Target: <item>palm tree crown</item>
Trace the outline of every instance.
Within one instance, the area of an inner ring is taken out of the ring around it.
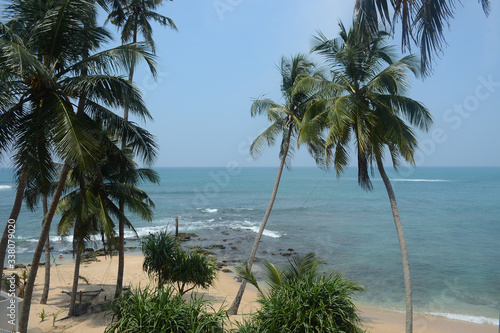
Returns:
[[[373,32],[379,31],[379,19],[384,26],[389,25],[393,32],[400,21],[402,34],[401,43],[402,49],[410,51],[413,43],[421,49],[421,69],[423,74],[428,75],[432,69],[432,61],[434,56],[442,51],[443,45],[445,45],[444,29],[448,25],[454,14],[457,1],[455,0],[438,1],[408,0],[393,0],[389,2],[388,0],[356,0],[355,7],[355,11],[356,19],[364,24]],[[490,0],[478,0],[482,7],[487,16],[491,9],[491,5]],[[392,5],[392,11],[389,9]]]

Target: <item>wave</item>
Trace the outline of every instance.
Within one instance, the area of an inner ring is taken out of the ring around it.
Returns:
[[[199,210],[203,213],[215,213],[219,210],[218,209],[206,208],[204,209],[200,208],[196,208]]]
[[[482,324],[497,325],[499,320],[497,319],[489,318],[482,316],[477,316],[465,315],[449,313],[429,312],[424,313],[427,315],[438,317],[444,317],[449,319],[469,322],[478,324]]]
[[[408,182],[449,182],[449,180],[437,179],[391,179],[391,181]]]
[[[13,187],[10,185],[0,185],[0,190],[12,189],[11,188]]]
[[[268,237],[275,238],[281,238],[282,236],[281,234],[275,231],[268,230],[264,230],[263,235]],[[258,233],[258,232],[260,228],[256,226],[242,226],[237,228],[243,229],[247,229],[252,231],[256,233]]]

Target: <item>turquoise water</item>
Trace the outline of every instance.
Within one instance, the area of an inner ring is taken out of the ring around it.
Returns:
[[[397,197],[409,249],[415,311],[479,322],[496,323],[500,309],[500,253],[499,249],[500,225],[500,168],[421,168],[414,170],[403,170],[402,174],[389,173]],[[258,252],[258,257],[280,263],[287,259],[279,254],[287,252],[305,253],[315,250],[328,264],[328,268],[339,271],[362,284],[367,290],[358,296],[359,303],[377,308],[404,310],[404,288],[399,247],[387,195],[380,177],[373,177],[374,192],[366,192],[357,187],[356,170],[349,168],[340,180],[335,175],[313,168],[295,168],[284,172],[278,196],[266,231]],[[203,245],[222,244],[227,249],[215,250],[222,259],[243,261],[248,255],[271,193],[277,168],[160,168],[161,185],[143,185],[156,203],[155,218],[151,224],[135,219],[134,224],[140,236],[167,226],[172,230],[175,217],[180,217],[180,231],[194,232],[200,236],[197,242]],[[22,211],[16,233],[18,261],[28,263],[40,231],[41,214]],[[11,174],[5,169],[0,171],[0,211],[4,219],[9,215],[14,193]],[[71,249],[70,238],[62,242],[54,232],[52,239],[57,252]],[[133,241],[128,241],[128,246],[138,245]]]

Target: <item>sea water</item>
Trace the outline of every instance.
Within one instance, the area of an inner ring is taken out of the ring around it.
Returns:
[[[500,168],[419,168],[403,170],[400,174],[388,170],[396,195],[409,251],[415,311],[480,323],[497,324],[500,306]],[[347,277],[363,285],[366,291],[356,296],[358,304],[377,308],[404,311],[404,286],[400,251],[390,206],[383,182],[376,173],[372,176],[374,191],[367,192],[358,187],[356,169],[347,169],[340,179],[332,172],[327,172],[314,168],[294,168],[283,173],[276,201],[257,255],[262,260],[254,264],[258,273],[264,259],[279,264],[286,262],[288,254],[314,252],[327,263],[325,269],[341,272]],[[131,216],[138,237],[167,228],[173,231],[178,216],[180,231],[197,233],[194,243],[202,246],[222,245],[212,250],[222,261],[238,263],[246,260],[269,201],[277,172],[277,168],[157,168],[162,180],[160,184],[141,184],[156,204],[154,220],[150,223]],[[24,209],[19,216],[16,232],[17,262],[29,263],[40,232],[41,208],[34,213]],[[10,214],[15,192],[11,171],[3,168],[0,172],[0,211],[4,224]],[[60,239],[52,227],[51,238],[56,254],[71,249],[71,236]],[[129,240],[126,246],[138,246],[138,241]],[[126,234],[129,239],[137,237],[130,229]],[[96,248],[100,244],[88,244]],[[53,225],[59,221],[55,216]]]

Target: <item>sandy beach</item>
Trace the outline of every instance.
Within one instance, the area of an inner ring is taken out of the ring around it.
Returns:
[[[62,292],[71,290],[71,286],[74,266],[66,258],[63,264],[52,267],[51,280],[51,287],[48,301],[46,305],[39,304],[44,278],[44,268],[40,267],[38,274],[30,316],[30,332],[69,332],[102,333],[112,317],[103,312],[83,315],[78,317],[65,318],[68,310],[69,296]],[[82,265],[80,275],[88,280],[89,285],[80,279],[80,290],[105,290],[92,300],[92,305],[109,299],[113,296],[118,262],[117,257],[108,258],[99,257],[100,262],[94,262]],[[498,333],[498,327],[493,325],[478,324],[438,317],[416,314],[414,318],[414,333],[421,333]],[[364,308],[360,308],[360,314],[369,333],[404,333],[404,313]],[[223,304],[229,306],[240,285],[235,279],[234,273],[228,272],[219,272],[218,279],[214,286],[207,291],[201,290],[196,291],[204,294],[205,299],[211,301],[215,308]],[[145,286],[151,282],[148,277],[142,270],[143,255],[137,254],[127,254],[126,260],[124,283],[133,287]],[[257,300],[257,291],[252,286],[248,286],[240,307],[240,314],[232,316],[231,320],[241,320],[244,316],[256,311],[258,306]],[[52,327],[52,314],[62,310],[55,323],[55,327]],[[37,314],[44,311],[50,315],[42,322]]]

